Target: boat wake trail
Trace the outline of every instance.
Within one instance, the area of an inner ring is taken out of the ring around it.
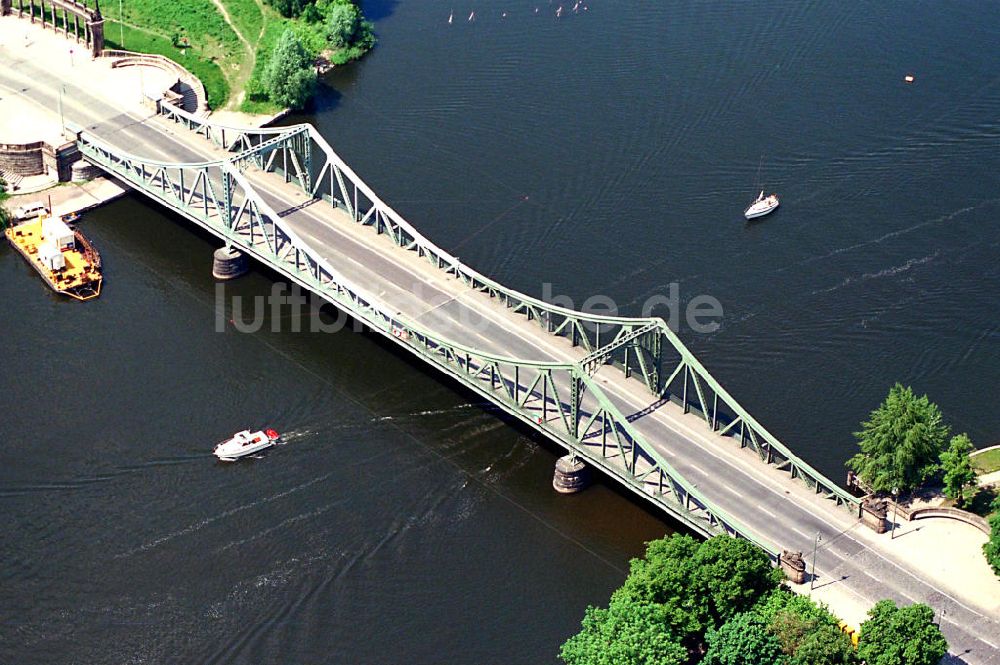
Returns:
[[[904,263],[898,266],[889,267],[874,273],[865,273],[858,277],[848,277],[839,283],[831,287],[812,291],[809,295],[818,295],[832,292],[854,283],[858,283],[880,278],[893,276],[908,271],[914,267],[928,263],[932,261],[940,255],[940,251],[936,251],[931,254],[921,258],[911,258]]]
[[[823,255],[810,257],[789,265],[776,269],[776,273],[784,272],[800,266],[831,258],[841,254],[872,245],[876,245],[938,223],[947,222],[984,206],[998,202],[1000,199],[983,200],[978,205],[964,207],[949,213],[916,224],[908,227],[890,232],[876,238],[833,250]]]
[[[332,472],[320,476],[284,491],[229,509],[218,514],[199,521],[184,528],[148,542],[140,546],[114,556],[115,559],[127,558],[135,554],[150,550],[179,537],[193,533],[205,527],[231,516],[256,507],[265,504],[278,500],[307,488],[330,477]]]
[[[449,414],[464,411],[475,408],[488,410],[492,408],[497,408],[491,403],[485,401],[480,403],[468,403],[444,409],[428,410],[415,411],[407,414],[376,416],[371,418],[370,422],[375,423],[380,422],[395,421],[405,419]]]

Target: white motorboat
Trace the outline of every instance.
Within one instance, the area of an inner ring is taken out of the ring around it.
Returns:
[[[777,194],[773,193],[766,198],[762,189],[760,193],[754,202],[746,209],[744,214],[746,219],[752,219],[764,216],[770,213],[778,207],[780,203]]]
[[[231,438],[217,444],[213,452],[221,461],[234,461],[240,458],[259,452],[276,444],[280,437],[279,433],[272,429],[253,432],[246,430],[238,432]]]

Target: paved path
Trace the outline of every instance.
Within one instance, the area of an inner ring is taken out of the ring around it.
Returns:
[[[868,531],[846,511],[818,497],[782,473],[760,463],[753,453],[711,433],[697,415],[685,414],[674,403],[654,404],[644,386],[609,367],[597,373],[597,379],[625,414],[636,414],[633,424],[675,468],[712,500],[776,547],[811,553],[816,534],[821,535],[816,581],[836,611],[865,607],[886,596],[901,602],[923,601],[937,609],[953,650],[969,663],[1000,665],[998,608],[989,601],[1000,597],[1000,585],[995,578],[974,580],[981,593],[970,592],[970,580],[941,579],[926,569],[926,560],[909,554],[905,536],[891,540]],[[504,309],[493,300],[432,268],[427,262],[350,221],[343,213],[324,205],[304,205],[303,195],[276,176],[249,172],[249,176],[264,197],[305,240],[319,248],[334,267],[410,317],[445,336],[487,350],[530,359],[579,361],[584,352]],[[104,140],[150,158],[177,161],[202,161],[216,153],[207,143],[180,128],[120,111],[114,104],[77,89],[66,114]],[[20,94],[43,105],[51,105],[57,86],[40,65],[22,60],[9,70],[0,73],[0,92],[24,89]],[[946,559],[948,542],[938,543],[936,559]],[[475,331],[461,321],[483,321]],[[0,57],[18,59],[18,54],[0,51]]]
[[[978,476],[977,484],[982,487],[995,484],[1000,484],[1000,471],[996,471]]]

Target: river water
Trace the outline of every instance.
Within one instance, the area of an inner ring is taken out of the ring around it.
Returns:
[[[532,294],[606,295],[630,315],[675,284],[681,306],[700,294],[716,298],[725,311],[715,332],[696,333],[680,318],[680,335],[722,383],[780,438],[823,471],[839,479],[858,423],[897,379],[931,395],[953,425],[983,446],[1000,440],[997,408],[1000,253],[1000,5],[988,3],[609,3],[559,3],[493,0],[472,2],[368,3],[381,43],[366,59],[327,78],[310,119],[377,192],[432,238],[487,274]],[[106,259],[107,284],[100,300],[82,304],[57,300],[12,250],[0,247],[0,297],[3,303],[3,463],[0,467],[0,662],[151,662],[550,663],[589,603],[603,603],[645,541],[676,528],[603,482],[569,499],[550,490],[556,451],[499,418],[495,411],[367,334],[290,332],[284,313],[258,333],[216,332],[211,237],[134,196],[87,215],[84,227]],[[225,467],[208,456],[213,442],[245,425],[274,425],[289,441],[263,458]],[[783,197],[779,211],[750,226],[740,216],[759,179]],[[269,294],[275,276],[260,269],[227,287],[245,298]]]

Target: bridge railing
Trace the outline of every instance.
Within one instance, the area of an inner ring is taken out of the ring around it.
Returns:
[[[410,319],[384,309],[365,289],[345,278],[286,225],[280,215],[257,194],[237,163],[245,154],[229,159],[189,164],[174,164],[138,158],[121,152],[83,131],[77,140],[84,157],[130,183],[141,192],[179,212],[366,323],[371,328],[402,345],[496,403],[529,426],[539,430],[622,481],[629,488],[668,510],[691,528],[707,536],[725,533],[747,538],[776,558],[779,548],[757,538],[753,532],[701,494],[649,444],[579,363],[535,362],[482,351],[438,336]]]
[[[294,129],[304,129],[307,125],[299,125],[288,127],[268,127],[250,128],[223,124],[201,115],[193,114],[166,101],[159,105],[158,113],[167,119],[178,123],[195,133],[203,136],[217,146],[229,151],[251,151],[262,141],[285,134]]]

